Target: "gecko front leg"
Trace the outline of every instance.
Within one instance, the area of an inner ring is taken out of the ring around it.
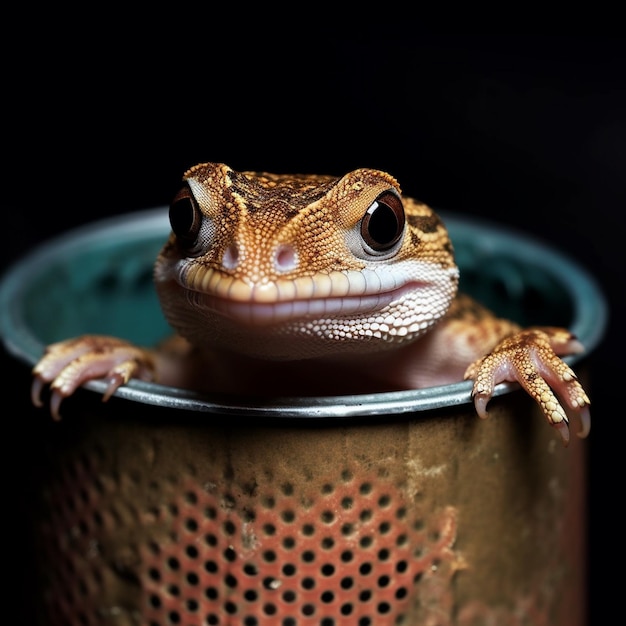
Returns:
[[[33,369],[34,380],[31,389],[32,402],[35,406],[42,407],[41,393],[44,386],[50,383],[50,411],[54,419],[60,420],[60,406],[63,399],[71,395],[84,383],[90,380],[103,378],[108,380],[108,385],[103,397],[104,402],[122,385],[134,378],[150,381],[155,378],[155,365],[153,355],[148,351],[116,337],[93,335],[86,335],[49,345],[45,354]]]
[[[472,393],[477,413],[482,419],[487,417],[486,406],[492,396],[495,385],[505,381],[518,382],[539,405],[548,422],[557,429],[565,446],[569,443],[569,420],[566,409],[578,416],[582,426],[577,436],[585,438],[590,430],[589,399],[573,371],[558,355],[580,353],[584,348],[568,330],[552,327],[541,327],[522,330],[500,341],[491,352],[470,364],[465,373],[465,378],[474,380]]]

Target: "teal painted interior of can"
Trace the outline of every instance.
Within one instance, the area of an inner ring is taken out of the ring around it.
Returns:
[[[161,312],[152,281],[153,263],[169,232],[166,207],[161,207],[99,222],[74,230],[40,247],[13,265],[0,281],[0,333],[8,352],[29,365],[34,365],[48,343],[85,333],[110,334],[123,337],[141,345],[152,345],[167,336],[170,330]],[[526,235],[441,211],[452,238],[461,275],[461,288],[500,315],[517,321],[523,325],[544,324],[565,326],[571,329],[591,353],[604,335],[607,317],[606,301],[595,281],[578,263]],[[421,410],[470,402],[470,382],[426,389],[380,394],[319,398],[284,398],[268,404],[259,405],[240,398],[210,398],[182,390],[132,380],[129,385],[117,391],[117,395],[142,402],[201,411],[269,414],[285,417],[338,417]],[[104,383],[94,380],[85,386],[100,393],[104,391]],[[517,386],[505,384],[498,386],[497,394],[506,393]],[[580,357],[571,357],[567,361],[574,364]]]

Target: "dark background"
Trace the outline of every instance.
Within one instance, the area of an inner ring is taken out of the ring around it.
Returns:
[[[626,155],[626,46],[623,38],[591,36],[488,35],[429,35],[406,29],[387,38],[383,33],[349,37],[324,29],[293,37],[264,32],[254,38],[231,27],[224,43],[213,38],[222,25],[213,23],[205,33],[189,33],[180,16],[172,15],[171,33],[147,32],[141,23],[125,24],[121,18],[107,31],[92,30],[93,23],[50,33],[43,39],[23,26],[23,40],[3,53],[3,240],[0,249],[0,270],[47,238],[100,217],[168,204],[185,169],[198,161],[224,161],[236,169],[341,174],[360,165],[384,169],[397,176],[406,192],[435,206],[517,227],[575,258],[597,278],[609,301],[612,318],[603,343],[592,355],[592,429],[590,439],[590,598],[592,615],[620,607],[621,590],[613,573],[625,561],[619,509],[624,496],[623,447],[623,347],[624,223]],[[6,360],[5,389],[11,385],[12,362]]]

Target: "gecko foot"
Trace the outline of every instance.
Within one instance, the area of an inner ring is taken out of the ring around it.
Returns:
[[[45,386],[50,384],[50,411],[53,419],[60,420],[60,406],[63,399],[72,395],[81,385],[90,380],[101,379],[108,379],[108,385],[102,400],[107,401],[115,391],[133,377],[148,380],[154,380],[154,362],[149,352],[125,341],[114,337],[90,335],[85,335],[48,346],[44,355],[33,369],[34,379],[31,388],[31,400],[36,407],[43,407],[41,395]]]
[[[538,404],[547,420],[558,432],[566,447],[570,439],[568,412],[580,421],[579,437],[583,438],[588,435],[590,428],[589,398],[572,370],[558,355],[582,351],[582,345],[568,332],[560,328],[545,328],[523,330],[501,341],[490,353],[471,364],[466,370],[465,378],[474,380],[472,394],[476,410],[481,419],[487,417],[487,405],[497,384],[507,381],[518,382]]]

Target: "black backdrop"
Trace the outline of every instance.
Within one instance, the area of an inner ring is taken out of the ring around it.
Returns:
[[[0,269],[48,237],[100,217],[167,204],[177,188],[182,172],[196,161],[219,160],[239,169],[340,174],[353,167],[368,166],[389,170],[402,182],[404,191],[435,206],[490,219],[525,230],[573,256],[596,276],[610,301],[612,320],[603,345],[594,353],[590,480],[590,579],[592,616],[620,606],[618,580],[610,573],[625,560],[619,506],[624,495],[622,457],[623,367],[624,220],[626,164],[626,46],[623,38],[587,36],[487,35],[428,35],[408,30],[394,38],[381,35],[347,37],[324,29],[293,37],[264,31],[252,38],[228,25],[225,43],[214,39],[221,26],[214,23],[198,40],[182,29],[184,20],[173,14],[171,28],[178,36],[155,31],[138,39],[143,24],[125,25],[121,18],[96,35],[90,24],[49,31],[43,39],[22,25],[20,44],[3,44],[3,221]],[[14,384],[5,367],[4,386]],[[4,422],[5,434],[18,423]]]

